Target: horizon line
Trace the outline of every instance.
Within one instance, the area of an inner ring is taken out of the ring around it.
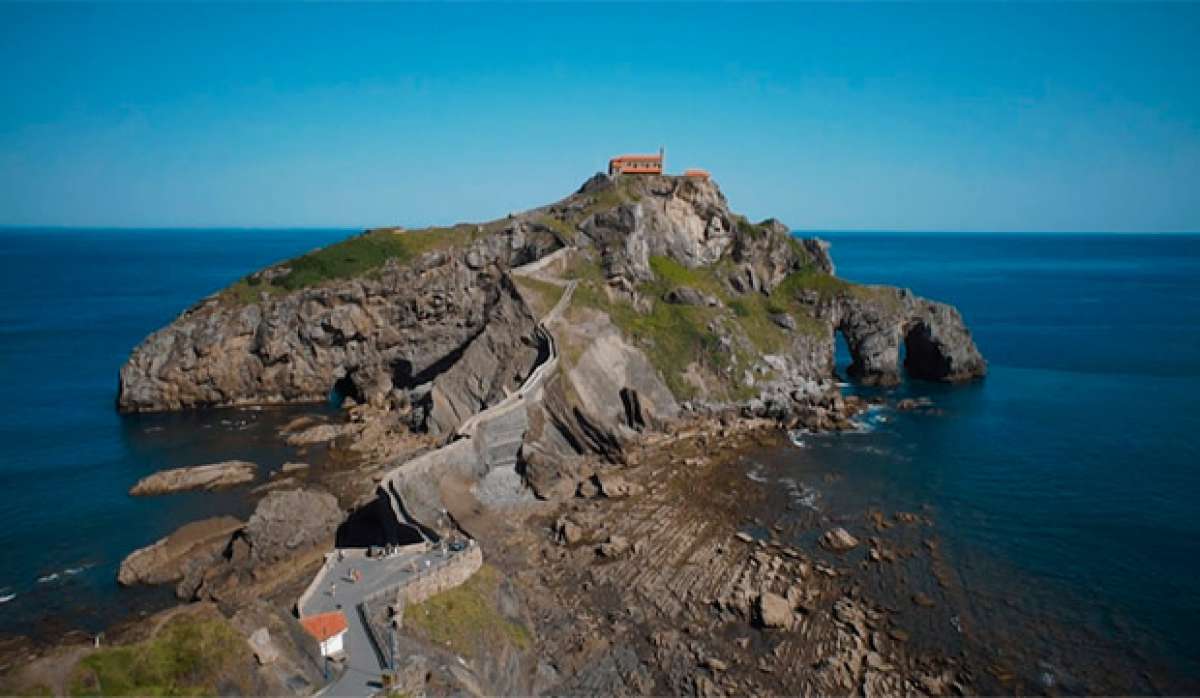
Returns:
[[[255,231],[364,231],[382,228],[397,227],[414,230],[447,225],[471,224],[465,221],[451,224],[394,225],[358,226],[322,225],[142,225],[131,226],[111,225],[32,224],[0,224],[0,230],[105,231],[232,231],[236,230]],[[921,228],[789,228],[791,234],[813,235],[830,234],[903,234],[949,235],[1151,235],[1166,235],[1175,236],[1200,235],[1200,230],[1026,230]]]

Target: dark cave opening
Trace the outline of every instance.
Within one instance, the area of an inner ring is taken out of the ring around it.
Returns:
[[[851,374],[849,370],[854,361],[849,346],[846,334],[841,328],[837,328],[834,332],[835,347],[833,361],[834,376],[839,380],[843,380]]]
[[[422,538],[419,532],[411,526],[398,521],[385,494],[379,490],[376,498],[368,504],[353,511],[346,520],[338,528],[335,535],[336,546],[340,548],[365,548],[371,546],[420,544]]]
[[[348,397],[360,404],[364,402],[362,392],[354,381],[351,373],[347,373],[346,375],[336,381],[329,392],[328,401],[335,406],[341,406]]]
[[[907,330],[901,348],[901,360],[907,374],[913,378],[933,380],[939,380],[950,373],[951,365],[950,357],[946,356],[932,338],[931,328],[925,321],[914,322]]]

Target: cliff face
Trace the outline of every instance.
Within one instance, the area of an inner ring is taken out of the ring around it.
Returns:
[[[558,244],[550,230],[516,222],[461,248],[429,251],[407,264],[391,260],[369,274],[281,294],[266,280],[287,273],[287,263],[259,273],[261,296],[246,304],[224,293],[206,299],[142,342],[121,370],[118,406],[122,411],[153,411],[245,404],[277,404],[325,401],[334,391],[360,402],[380,403],[390,399],[407,400],[406,390],[431,381],[455,363],[475,337],[483,333],[497,304],[510,297],[500,280],[505,269],[540,257]],[[405,235],[381,230],[374,235]]]
[[[230,405],[324,401],[332,394],[383,407],[411,410],[413,425],[443,434],[514,389],[540,360],[531,298],[517,289],[508,271],[566,247],[571,253],[551,274],[581,284],[559,330],[567,338],[564,369],[569,380],[559,396],[567,413],[543,421],[563,425],[549,441],[582,440],[601,450],[620,430],[672,417],[680,410],[746,406],[752,411],[780,415],[831,389],[835,332],[843,332],[854,358],[851,374],[869,383],[889,384],[900,379],[899,347],[907,347],[905,367],[913,378],[960,382],[982,376],[987,368],[957,310],[896,288],[858,286],[836,278],[826,242],[794,239],[779,221],[751,222],[732,212],[714,182],[680,177],[597,175],[563,201],[489,223],[429,231],[373,230],[331,248],[271,267],[198,304],[139,345],[121,371],[118,408],[128,412]],[[597,331],[572,332],[575,325]]]

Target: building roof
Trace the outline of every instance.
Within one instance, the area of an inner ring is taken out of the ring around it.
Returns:
[[[347,620],[341,611],[334,611],[314,615],[302,618],[300,622],[307,632],[321,642],[346,632],[348,628]]]
[[[711,174],[706,170],[699,168],[691,168],[684,171],[684,176],[694,176],[707,177]]]
[[[648,155],[642,154],[628,154],[614,157],[610,159],[610,162],[621,161],[660,161],[662,156],[655,154]]]

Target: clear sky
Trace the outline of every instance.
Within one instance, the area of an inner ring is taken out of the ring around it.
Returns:
[[[667,149],[668,168],[708,167],[736,208],[755,218],[776,216],[798,229],[1160,231],[1200,231],[1200,4],[926,5],[561,5],[0,5],[0,27],[0,224],[126,226],[358,226],[482,220],[560,198],[619,153]]]

